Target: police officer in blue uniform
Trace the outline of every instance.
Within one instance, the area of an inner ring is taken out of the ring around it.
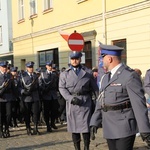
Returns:
[[[91,93],[94,92],[94,93],[98,92],[98,87],[94,79],[92,74],[92,70],[82,65],[81,66],[81,62],[82,52],[72,51],[70,54],[70,63],[69,68],[68,68],[60,74],[59,85],[59,91],[66,101],[67,124],[67,127],[68,131],[72,133],[72,139],[76,150],[80,150],[81,148],[80,149],[81,134],[82,134],[84,142],[84,150],[89,150],[90,140],[90,130],[89,126],[90,120],[92,113],[92,97]]]
[[[23,100],[25,109],[25,117],[24,115],[27,130],[27,134],[30,135],[38,135],[40,134],[38,130],[39,112],[39,103],[40,99],[39,94],[39,86],[38,77],[39,77],[33,70],[34,64],[35,63],[31,61],[26,63],[26,71],[24,72],[20,75],[20,86],[21,96],[22,94],[21,100]],[[34,127],[33,130],[33,134],[31,131],[30,121],[31,114],[33,118]]]
[[[96,131],[102,121],[104,138],[106,139],[108,144],[109,150],[132,150],[133,148],[136,133],[139,131],[141,133],[142,139],[146,141],[149,146],[150,144],[150,126],[148,116],[148,111],[146,105],[146,101],[144,96],[144,92],[141,80],[138,74],[127,66],[121,63],[121,53],[123,49],[117,46],[105,45],[101,44],[100,46],[101,50],[101,54],[103,58],[103,64],[107,71],[107,73],[103,76],[101,80],[100,93],[99,97],[97,101],[95,112],[92,116],[90,124],[91,128],[91,138],[94,139]]]
[[[14,93],[13,89],[15,89],[13,85],[13,81],[12,76],[10,73],[7,73],[7,67],[8,63],[7,61],[3,61],[1,62],[0,63],[0,138],[10,137],[8,136],[10,136],[9,129],[9,124],[11,120],[11,103],[13,99],[13,93]],[[3,126],[5,127],[3,130]]]
[[[58,77],[56,73],[52,71],[52,69],[53,61],[51,60],[47,62],[46,63],[46,69],[48,69],[44,72],[41,72],[40,81],[40,88],[42,92],[42,98],[44,109],[44,117],[47,128],[47,132],[51,132],[53,130],[50,128],[57,129],[57,126],[55,125],[55,121],[58,116],[58,109],[59,107],[57,94],[58,90]]]

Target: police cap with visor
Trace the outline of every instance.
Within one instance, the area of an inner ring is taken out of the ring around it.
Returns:
[[[70,54],[70,58],[72,59],[77,58],[81,58],[82,57],[82,53],[77,51],[72,51]]]
[[[31,61],[26,63],[26,67],[32,68],[34,65],[34,63],[35,62]]]
[[[53,61],[51,60],[49,61],[48,62],[47,60],[46,65],[51,66],[53,65]]]
[[[123,50],[123,48],[121,47],[119,47],[115,45],[106,45],[100,44],[101,54],[102,58],[103,57],[106,55],[119,56],[121,56],[121,54]]]
[[[1,67],[7,67],[8,65],[8,61],[1,61],[0,64]]]
[[[17,72],[18,68],[19,67],[11,67],[10,70],[12,72]]]

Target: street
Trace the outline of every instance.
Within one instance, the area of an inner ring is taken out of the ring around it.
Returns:
[[[52,133],[47,133],[46,131],[46,127],[44,126],[39,126],[39,130],[41,134],[42,135],[35,135],[29,136],[26,134],[25,125],[20,123],[18,128],[10,128],[10,135],[12,135],[8,138],[6,138],[0,139],[0,150],[74,150],[74,147],[71,138],[71,133],[67,133],[66,125],[55,124],[58,126],[58,129],[53,131]],[[105,139],[103,139],[102,134],[102,129],[101,127],[98,131],[98,132],[96,135],[96,139],[93,141],[91,141],[90,148],[90,150],[108,150],[107,144]],[[134,146],[134,150],[147,150],[146,145],[141,139],[141,137],[136,137],[135,145]],[[81,150],[83,150],[83,141],[81,141]]]

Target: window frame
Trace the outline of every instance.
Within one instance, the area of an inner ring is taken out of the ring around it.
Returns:
[[[1,9],[1,0],[0,1],[0,11]]]
[[[44,11],[47,10],[52,9],[52,5],[53,6],[52,0],[44,0],[44,6],[43,7]]]
[[[2,31],[2,26],[0,24],[0,44],[1,46],[3,42]]]
[[[121,56],[122,61],[125,65],[127,62],[127,40],[125,39],[119,39],[115,40],[112,40],[112,44],[120,47],[123,47],[124,49]]]
[[[19,11],[18,16],[19,20],[23,20],[25,18],[24,7],[24,0],[18,0],[18,13]]]
[[[38,53],[39,67],[44,68],[45,68],[45,63],[50,60],[53,60],[54,64],[56,64],[57,67],[59,67],[59,57],[58,52],[59,54],[58,48],[53,48],[55,49],[48,49],[40,51]]]
[[[30,3],[30,18],[32,18],[32,16],[36,16],[37,14],[37,0],[30,0],[29,5]],[[32,3],[34,2],[34,6]],[[31,6],[33,5],[33,7]]]

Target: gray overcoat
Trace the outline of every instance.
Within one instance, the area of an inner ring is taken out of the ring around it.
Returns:
[[[131,108],[127,108],[122,110],[116,110],[104,112],[101,108],[101,102],[97,100],[97,103],[95,111],[91,119],[90,126],[97,126],[97,128],[102,120],[102,122],[104,138],[109,139],[114,139],[127,137],[135,134],[139,131],[141,133],[147,132],[150,133],[150,126],[148,116],[148,111],[146,105],[146,100],[144,96],[144,92],[140,77],[137,73],[128,67],[124,65],[122,65],[116,72],[104,89],[105,93],[104,94],[104,101],[105,105],[116,105],[120,103],[122,103],[126,101],[130,101],[132,106]],[[102,88],[105,83],[105,78],[104,76],[102,83]],[[102,118],[100,117],[102,114]]]
[[[92,90],[94,92],[98,91],[98,87],[93,78],[90,70],[85,67],[82,67],[78,75],[78,77],[75,73],[71,68],[66,69],[65,71],[60,74],[59,85],[59,91],[66,101],[67,122],[67,127],[69,132],[76,133],[85,133],[89,132],[89,125],[91,117],[91,111],[92,103],[91,94]],[[71,101],[76,94],[74,93],[78,93],[76,97],[80,99],[82,102],[81,106],[71,104]]]

